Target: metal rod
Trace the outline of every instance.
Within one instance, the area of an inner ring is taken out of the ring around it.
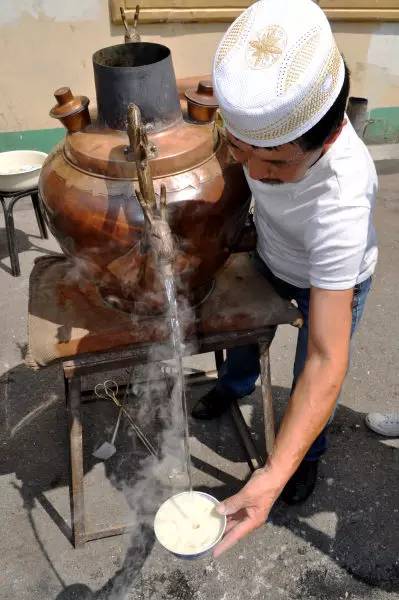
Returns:
[[[260,354],[261,380],[262,397],[263,403],[266,450],[268,455],[271,454],[274,446],[275,438],[275,425],[272,393],[271,380],[270,364],[269,345],[264,343],[259,344]]]
[[[81,385],[80,376],[70,380],[66,383],[67,395],[67,404],[69,428],[70,460],[71,482],[71,512],[74,546],[78,547],[85,543],[85,519],[84,496],[84,473],[83,456],[82,423],[80,395],[81,389]]]
[[[130,40],[131,38],[130,30],[128,25],[124,8],[121,5],[120,9],[120,12],[122,21],[125,31],[125,41]]]
[[[84,542],[92,541],[103,538],[117,536],[128,532],[134,529],[136,527],[135,523],[130,525],[112,527],[92,532],[87,532],[84,538]]]
[[[239,436],[247,455],[248,464],[253,472],[263,466],[264,462],[251,436],[251,434],[236,400],[235,399],[231,405],[231,414]]]

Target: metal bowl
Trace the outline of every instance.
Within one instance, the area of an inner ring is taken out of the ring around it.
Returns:
[[[179,553],[169,547],[159,539],[157,529],[157,516],[165,503],[165,501],[158,510],[154,520],[154,532],[159,543],[172,554],[178,558],[185,560],[194,560],[202,558],[210,554],[215,546],[220,542],[224,535],[227,523],[227,520],[225,516],[220,515],[221,526],[217,536],[210,546],[202,548],[199,552],[193,553]],[[203,496],[210,500],[215,506],[219,504],[218,500],[212,496],[206,493],[197,491],[190,492],[186,491],[175,495],[168,499],[166,502],[172,499],[185,494],[190,494],[190,493]]]
[[[31,150],[14,150],[16,151],[0,152],[0,190],[4,192],[19,192],[37,187],[41,168],[47,156],[47,153]]]

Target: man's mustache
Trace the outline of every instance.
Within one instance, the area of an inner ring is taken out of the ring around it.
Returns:
[[[260,179],[261,182],[265,184],[274,185],[280,185],[284,183],[284,182],[278,179]]]

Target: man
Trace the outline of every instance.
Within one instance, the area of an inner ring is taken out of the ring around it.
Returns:
[[[368,151],[344,115],[349,91],[349,72],[338,50],[328,22],[322,10],[310,0],[259,0],[248,8],[232,25],[223,37],[215,56],[213,75],[214,85],[232,154],[242,164],[253,195],[258,242],[256,262],[260,270],[284,297],[295,299],[304,316],[305,326],[299,331],[291,396],[266,467],[256,472],[240,492],[222,503],[220,511],[229,516],[228,533],[215,551],[216,557],[265,521],[274,502],[281,495],[289,504],[305,500],[315,487],[318,460],[326,448],[325,428],[334,410],[349,363],[350,339],[361,317],[377,259],[377,250],[372,214],[377,187],[376,173]],[[202,419],[214,418],[223,413],[233,399],[252,393],[259,373],[258,349],[252,346],[229,351],[217,385],[194,407],[193,416]]]

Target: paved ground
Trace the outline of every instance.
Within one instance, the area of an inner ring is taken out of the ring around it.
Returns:
[[[9,275],[4,230],[0,230],[1,331],[0,470],[0,600],[42,600],[103,599],[247,600],[251,599],[378,600],[399,600],[399,441],[388,442],[366,430],[363,423],[364,414],[373,409],[390,410],[398,403],[399,325],[397,302],[399,251],[399,162],[383,162],[377,221],[381,247],[381,258],[373,292],[353,351],[353,364],[331,434],[331,449],[322,464],[317,494],[300,508],[287,510],[283,505],[276,505],[269,523],[215,563],[209,558],[191,564],[170,557],[156,544],[142,519],[132,535],[93,542],[76,551],[70,545],[66,441],[62,383],[57,366],[34,374],[24,366],[28,277],[34,258],[44,252],[57,250],[56,241],[40,241],[29,203],[21,205],[15,216],[23,277],[16,279]],[[119,454],[103,464],[90,454],[110,433],[115,417],[114,408],[102,403],[89,407],[85,413],[86,445],[85,466],[89,522],[104,526],[134,517],[143,504],[141,490],[148,492],[146,498],[157,501],[151,477],[136,478],[137,455],[130,453],[135,443],[124,426],[118,439]],[[232,432],[228,417],[220,422],[205,426],[191,423],[195,485],[222,498],[240,487],[249,472]],[[273,384],[280,414],[288,395],[295,331],[284,326],[279,332],[272,351]],[[256,437],[260,438],[259,390],[244,402],[245,412]],[[192,392],[190,402],[203,390],[197,388]]]

